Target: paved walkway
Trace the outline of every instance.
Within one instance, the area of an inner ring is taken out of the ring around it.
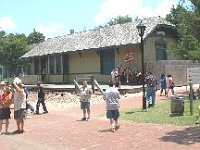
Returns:
[[[82,121],[76,120],[81,118],[81,110],[78,108],[69,108],[61,112],[55,111],[48,114],[36,115],[32,115],[30,119],[26,119],[25,126],[26,131],[24,134],[12,135],[0,135],[0,150],[74,150],[135,150],[143,150],[147,149],[156,150],[167,150],[172,149],[179,150],[198,150],[200,145],[200,127],[181,127],[170,125],[163,125],[139,123],[124,121],[120,120],[121,128],[114,133],[110,132],[109,127],[109,121],[104,117],[105,111],[105,104],[103,103],[92,105],[92,117],[90,121]],[[121,109],[142,106],[141,94],[124,97],[121,101]],[[12,118],[10,121],[10,131],[15,131],[15,123]],[[162,101],[164,97],[157,96],[158,101]]]

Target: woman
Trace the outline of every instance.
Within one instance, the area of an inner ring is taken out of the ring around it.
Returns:
[[[0,134],[2,130],[3,119],[4,121],[5,119],[5,134],[8,134],[9,133],[8,130],[10,116],[11,112],[9,107],[12,103],[12,92],[10,90],[9,86],[5,86],[3,89],[3,93],[4,94],[0,95],[1,99],[0,102],[1,100],[0,107]]]
[[[167,96],[168,96],[170,89],[171,91],[171,95],[174,95],[174,84],[173,80],[172,75],[168,75],[167,78],[167,89],[168,87],[167,92]]]
[[[162,95],[163,91],[164,91],[166,97],[167,92],[166,91],[167,85],[166,78],[165,74],[162,74],[161,77],[160,81],[161,85],[160,96]]]

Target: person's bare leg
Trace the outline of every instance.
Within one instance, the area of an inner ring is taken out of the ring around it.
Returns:
[[[88,113],[87,119],[90,119],[90,108],[87,109],[87,115]]]
[[[16,119],[17,126],[17,130],[20,131],[20,123],[21,123],[20,119]]]
[[[5,128],[5,132],[8,133],[9,120],[10,119],[6,119],[6,123],[5,126],[6,124]]]
[[[115,130],[115,124],[113,119],[110,119],[111,131],[114,132]]]
[[[83,118],[86,118],[86,109],[84,107],[83,112]]]
[[[1,134],[3,122],[3,120],[0,120],[0,136]]]
[[[20,131],[24,132],[24,119],[21,119],[20,123],[21,121],[21,130]]]

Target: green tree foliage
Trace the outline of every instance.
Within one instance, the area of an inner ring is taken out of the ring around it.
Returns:
[[[19,66],[23,65],[24,61],[20,59],[19,58],[29,50],[28,48],[27,39],[25,35],[23,34],[10,34],[6,35],[5,32],[1,31],[0,33],[4,33],[5,34],[0,37],[0,64],[3,65],[6,70],[6,74],[7,76],[11,76],[17,73]]]
[[[132,18],[127,15],[128,16],[117,16],[116,18],[112,18],[111,20],[106,23],[111,26],[114,25],[119,24],[123,24],[128,22],[132,22]]]
[[[186,0],[181,0],[177,6],[178,7],[172,7],[171,12],[168,16],[167,14],[167,20],[171,22],[171,23],[175,25],[178,33],[178,43],[173,47],[175,54],[181,56],[186,59],[194,59],[192,60],[200,59],[200,1],[198,0],[192,0],[184,1]]]
[[[104,25],[100,25],[96,28],[101,28],[114,25],[119,24],[124,24],[128,22],[132,22],[132,18],[127,15],[125,16],[118,16],[115,18],[113,18],[106,23],[106,25],[102,26]]]
[[[40,43],[41,42],[45,41],[45,37],[42,33],[38,32],[34,29],[32,33],[29,34],[27,38],[28,44]]]

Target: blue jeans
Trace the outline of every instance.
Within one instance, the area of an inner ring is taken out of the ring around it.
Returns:
[[[149,105],[150,105],[154,106],[155,104],[155,98],[156,92],[155,87],[147,87],[146,92],[146,99]]]
[[[35,111],[32,105],[27,102],[26,103],[26,110],[30,109],[32,113],[33,112]]]

